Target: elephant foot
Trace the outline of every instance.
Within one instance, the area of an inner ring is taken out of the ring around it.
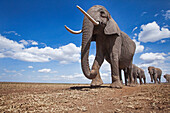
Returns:
[[[128,85],[131,87],[135,87],[137,85],[133,83],[132,83]]]
[[[115,88],[120,89],[123,87],[121,82],[120,81],[117,81],[113,82],[110,86],[111,88]]]
[[[101,86],[103,83],[102,79],[97,77],[94,79],[92,79],[91,86],[92,87]]]
[[[121,80],[121,84],[123,85],[123,80]]]

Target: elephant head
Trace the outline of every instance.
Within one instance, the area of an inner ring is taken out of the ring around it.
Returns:
[[[153,78],[155,73],[155,67],[149,66],[148,69],[148,73],[149,73],[151,78],[151,82],[153,82]]]
[[[89,58],[88,60],[89,54],[89,50],[91,42],[92,41],[96,41],[96,35],[100,34],[98,33],[103,33],[106,35],[112,35],[114,34],[119,36],[120,34],[120,30],[117,24],[113,19],[109,13],[104,7],[99,5],[96,5],[92,7],[87,11],[87,13],[81,8],[78,5],[77,7],[85,16],[83,22],[82,30],[78,31],[74,31],[70,29],[66,26],[65,27],[68,31],[74,34],[84,33],[82,35],[81,58],[81,64],[82,70],[84,74],[88,79],[92,79],[96,77],[97,73],[96,71],[90,70],[89,63]]]
[[[169,84],[170,82],[170,74],[165,74],[164,77]]]

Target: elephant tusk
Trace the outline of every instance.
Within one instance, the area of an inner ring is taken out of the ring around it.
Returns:
[[[80,7],[77,5],[77,7],[89,20],[95,25],[99,25],[99,22],[95,21],[91,16]]]
[[[65,25],[66,30],[73,34],[79,34],[83,31],[82,30],[76,31],[72,30],[68,27]]]

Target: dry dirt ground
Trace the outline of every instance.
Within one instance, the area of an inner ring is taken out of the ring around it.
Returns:
[[[113,113],[122,112],[127,113],[131,112],[133,113],[137,112],[144,113],[154,113],[161,112],[166,113],[170,112],[170,84],[164,83],[160,85],[151,84],[143,85],[139,85],[135,87],[130,87],[124,86],[123,89],[118,89],[110,88],[107,84],[97,88],[92,88],[88,85],[82,84],[51,84],[29,83],[0,83],[0,112],[40,112],[52,112],[61,113],[59,112],[66,113],[78,113],[82,112],[95,113]]]

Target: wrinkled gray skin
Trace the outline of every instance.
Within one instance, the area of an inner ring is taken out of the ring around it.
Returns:
[[[151,82],[153,82],[153,79],[155,84],[159,83],[160,85],[161,81],[162,70],[158,68],[152,67],[154,66],[149,66],[148,69],[149,75],[150,73]],[[158,80],[159,78],[159,82]]]
[[[164,77],[169,84],[170,82],[170,74],[165,74]]]
[[[122,88],[122,85],[119,78],[120,70],[123,69],[127,68],[127,72],[130,79],[130,85],[133,85],[133,78],[131,73],[133,56],[134,56],[136,46],[134,42],[130,39],[128,35],[121,31],[120,30],[117,24],[113,19],[107,10],[102,6],[97,5],[92,7],[86,12],[89,14],[97,21],[101,24],[97,25],[94,25],[86,16],[85,18],[84,16],[82,32],[83,31],[82,39],[81,58],[81,64],[84,75],[89,79],[92,79],[91,86],[99,86],[104,83],[103,82],[100,76],[99,70],[105,58],[107,60],[106,61],[110,63],[111,69],[111,74],[112,80],[111,87],[116,88]],[[92,69],[90,71],[88,58],[89,56],[89,50],[91,42],[92,41],[96,41],[96,54],[94,62],[92,66]]]

